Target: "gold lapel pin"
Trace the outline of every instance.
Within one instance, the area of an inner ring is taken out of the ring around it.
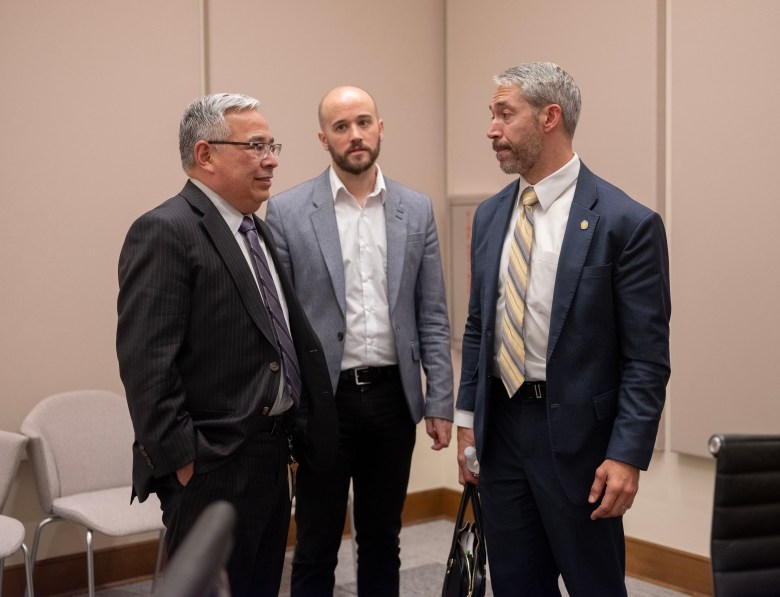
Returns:
[[[587,220],[582,220],[580,226],[582,230],[587,230],[588,226],[589,225]]]

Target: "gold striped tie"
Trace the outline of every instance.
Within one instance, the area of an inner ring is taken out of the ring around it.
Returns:
[[[533,187],[528,186],[521,194],[522,210],[514,230],[504,288],[505,302],[505,311],[503,319],[502,340],[498,361],[502,380],[510,398],[514,395],[525,380],[525,353],[523,324],[530,258],[533,236],[533,217],[532,206],[539,201]]]

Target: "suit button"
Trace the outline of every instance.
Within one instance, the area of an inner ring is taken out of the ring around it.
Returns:
[[[278,372],[280,368],[280,366],[278,362],[271,362],[269,366],[270,370],[273,372]]]
[[[263,416],[267,416],[270,411],[270,408],[268,407],[264,407],[262,410],[262,414]]]
[[[342,332],[338,332],[337,337],[339,341],[342,341],[344,338],[344,333]]]

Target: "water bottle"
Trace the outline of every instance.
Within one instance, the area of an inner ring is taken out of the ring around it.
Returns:
[[[472,446],[467,446],[464,450],[464,454],[466,461],[467,467],[475,476],[479,474],[480,466],[477,460],[477,456],[475,448]]]

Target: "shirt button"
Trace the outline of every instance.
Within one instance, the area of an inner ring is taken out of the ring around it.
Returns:
[[[271,362],[269,366],[270,370],[273,372],[278,372],[280,368],[280,366],[278,362]]]

